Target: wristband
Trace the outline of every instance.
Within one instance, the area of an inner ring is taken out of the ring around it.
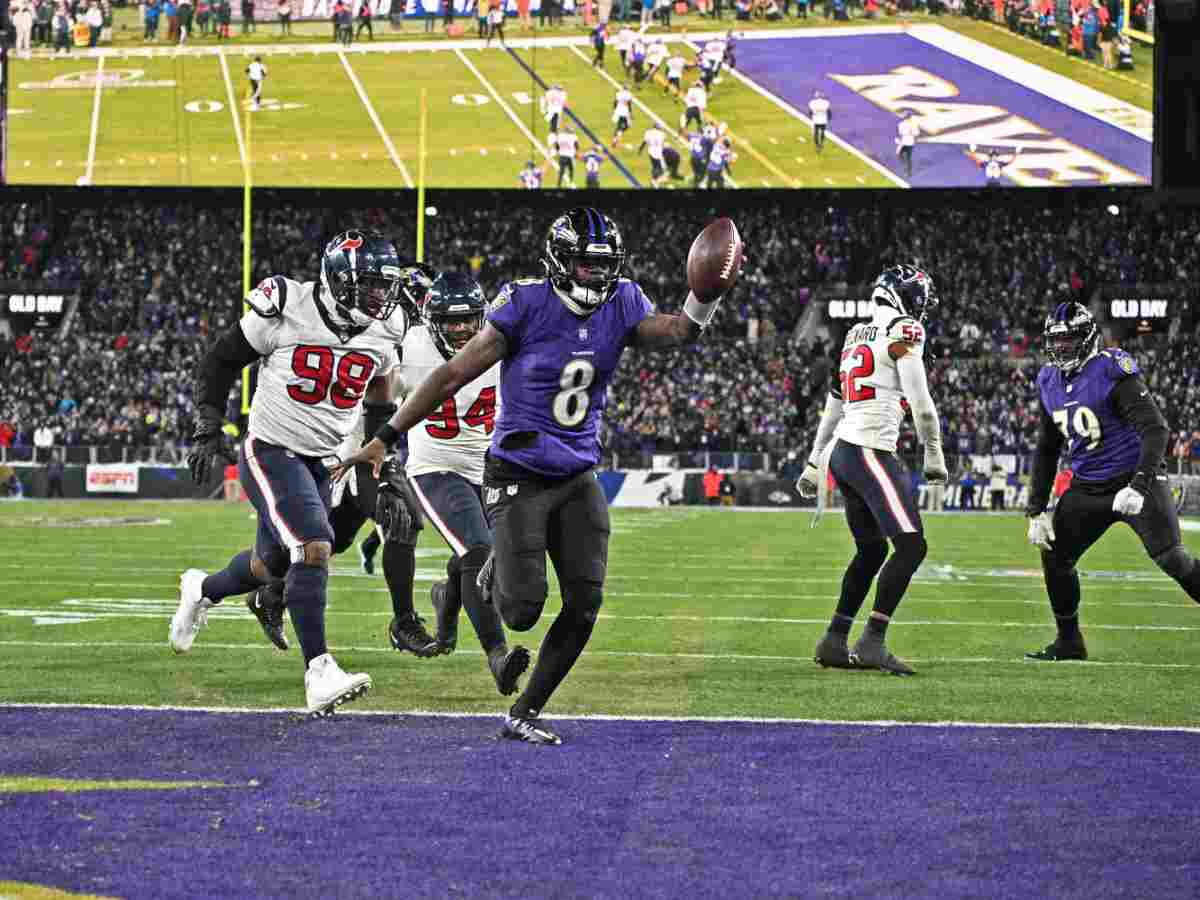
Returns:
[[[720,302],[720,298],[707,303],[700,301],[690,290],[683,309],[685,315],[702,329],[707,326]]]
[[[379,440],[384,443],[387,448],[393,447],[400,437],[400,432],[389,424],[383,424],[375,434],[374,438]]]

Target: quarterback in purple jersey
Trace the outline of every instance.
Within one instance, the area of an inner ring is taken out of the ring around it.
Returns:
[[[1029,518],[1029,541],[1041,549],[1043,572],[1058,631],[1055,642],[1026,656],[1039,660],[1084,660],[1088,656],[1079,625],[1080,584],[1076,561],[1116,522],[1123,521],[1134,529],[1152,560],[1195,600],[1200,603],[1200,564],[1182,545],[1176,507],[1166,481],[1164,458],[1169,433],[1167,424],[1141,378],[1136,360],[1119,348],[1099,349],[1099,328],[1086,308],[1076,303],[1060,303],[1047,318],[1043,332],[1048,362],[1036,378],[1043,409],[1026,513]],[[1073,476],[1069,487],[1051,513],[1047,508],[1059,456],[1065,449]]]
[[[626,254],[620,230],[610,218],[592,208],[575,208],[556,218],[549,227],[544,252],[545,277],[518,280],[504,286],[492,303],[483,329],[455,357],[433,371],[368,445],[334,469],[336,477],[358,462],[380,463],[399,434],[412,428],[464,384],[500,361],[502,406],[484,468],[484,499],[494,532],[494,548],[480,574],[480,583],[510,629],[527,632],[540,619],[547,597],[546,554],[550,556],[560,583],[562,607],[544,638],[527,685],[507,715],[501,736],[548,746],[562,741],[539,715],[588,642],[602,603],[610,528],[607,500],[593,470],[600,458],[598,425],[613,373],[625,347],[664,348],[694,341],[713,315],[720,298],[704,303],[690,293],[679,316],[655,313],[639,285],[621,276]]]

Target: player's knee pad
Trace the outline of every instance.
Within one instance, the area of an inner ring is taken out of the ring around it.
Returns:
[[[881,541],[862,542],[856,541],[856,555],[852,564],[873,574],[878,572],[886,560],[888,552],[887,541]]]
[[[269,578],[260,575],[256,567],[256,563],[263,568],[268,575],[273,578],[283,578],[286,574],[291,563],[291,559],[287,551],[278,547],[273,547],[260,557],[257,552],[252,556],[251,571],[255,577],[265,581]]]
[[[1191,575],[1196,565],[1196,558],[1190,555],[1180,543],[1158,555],[1151,557],[1156,565],[1165,573],[1176,581],[1182,581]]]
[[[905,563],[915,572],[925,558],[927,551],[927,544],[922,533],[902,533],[893,538],[893,544],[897,558]]]
[[[327,569],[333,550],[332,542],[324,540],[317,540],[304,543],[302,550],[303,554],[302,559],[297,561],[309,566],[318,567]]]
[[[564,604],[564,611],[569,611],[578,618],[590,624],[594,623],[597,617],[603,601],[603,592],[600,585],[590,582],[575,581],[566,583],[562,587],[562,592]]]

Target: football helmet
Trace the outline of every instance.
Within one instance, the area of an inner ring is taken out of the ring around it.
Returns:
[[[1050,363],[1067,374],[1080,367],[1099,351],[1100,333],[1094,318],[1085,306],[1074,302],[1062,302],[1046,317],[1043,332],[1045,351]]]
[[[611,218],[591,207],[577,207],[555,218],[548,231],[543,261],[550,281],[565,305],[578,316],[588,316],[609,300],[615,293],[626,256],[624,242],[619,229]]]
[[[423,310],[430,334],[439,351],[449,361],[483,326],[486,303],[482,289],[472,277],[456,272],[448,272],[440,275],[435,279],[427,295]]]
[[[349,229],[338,234],[326,245],[321,264],[321,283],[342,319],[359,326],[369,325],[373,321],[387,321],[401,303],[402,287],[401,263],[394,244],[390,239],[376,232],[358,229]]]
[[[922,322],[930,310],[938,306],[939,300],[933,280],[927,273],[909,264],[899,264],[885,268],[873,282],[871,300],[879,307],[885,307],[894,310],[898,315],[909,316]]]

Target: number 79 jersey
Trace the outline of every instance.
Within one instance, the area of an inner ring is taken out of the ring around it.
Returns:
[[[241,319],[241,328],[249,344],[262,355],[249,418],[248,432],[258,438],[305,456],[332,457],[357,423],[366,389],[372,379],[390,372],[399,363],[395,344],[402,339],[407,322],[399,309],[388,323],[374,322],[366,328],[348,328],[334,320],[316,293],[319,286],[275,276],[264,280],[246,298],[251,310]]]
[[[410,476],[440,472],[455,472],[474,484],[482,484],[485,454],[491,442],[499,400],[500,365],[496,364],[444,401],[440,407],[409,431],[406,470]],[[406,394],[414,389],[445,361],[432,339],[427,326],[416,326],[409,331],[403,343],[399,373]]]
[[[901,423],[906,413],[904,393],[895,361],[889,353],[889,347],[896,342],[907,344],[910,353],[923,354],[925,336],[924,327],[914,319],[883,308],[871,322],[858,324],[849,331],[844,342],[838,375],[844,414],[836,436],[852,444],[895,453]]]

